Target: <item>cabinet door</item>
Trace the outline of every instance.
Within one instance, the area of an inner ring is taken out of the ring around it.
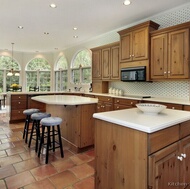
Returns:
[[[120,78],[120,70],[119,55],[119,46],[115,46],[111,48],[111,67],[110,65],[111,71],[111,80],[119,80]]]
[[[101,74],[101,50],[95,50],[97,51],[93,51],[92,54],[92,79],[101,79],[102,75]]]
[[[137,30],[133,31],[133,37],[132,41],[133,51],[132,55],[133,61],[148,59],[149,58],[148,55],[148,47],[149,41],[148,28],[144,28]]]
[[[104,48],[106,49],[102,49],[102,80],[107,79],[105,80],[109,80],[110,78],[110,74],[111,76],[110,71],[110,48]]]
[[[187,137],[182,140],[181,139],[180,146],[180,153],[179,155],[183,157],[184,157],[182,161],[181,160],[180,171],[180,183],[183,185],[182,188],[190,188],[190,186],[187,187],[187,183],[188,185],[190,181],[190,136],[188,137]]]
[[[171,189],[173,185],[174,187],[178,189],[180,187],[174,185],[179,182],[179,168],[180,160],[177,159],[178,151],[178,144],[177,142],[149,156],[149,188],[156,189]]]
[[[168,71],[167,64],[167,43],[168,45],[167,38],[167,34],[162,34],[164,35],[155,36],[151,38],[151,79],[160,79],[167,78],[167,69]]]
[[[189,78],[189,29],[185,29],[181,30],[169,33],[169,51],[168,70],[168,78]]]
[[[122,36],[121,35],[120,46],[120,62],[128,62],[132,61],[132,55],[131,57],[132,53],[132,32],[126,34]]]

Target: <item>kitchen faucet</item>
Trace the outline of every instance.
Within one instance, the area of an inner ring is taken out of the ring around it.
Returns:
[[[79,90],[83,87],[74,87],[75,91],[81,91]]]

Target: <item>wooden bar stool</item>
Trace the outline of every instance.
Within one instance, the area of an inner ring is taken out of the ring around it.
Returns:
[[[49,117],[47,118],[43,118],[40,122],[40,123],[42,127],[42,134],[41,136],[39,149],[38,153],[38,157],[40,157],[40,155],[42,146],[43,144],[45,148],[46,146],[46,158],[45,162],[46,164],[48,163],[48,159],[49,151],[51,150],[55,151],[55,148],[60,148],[61,156],[63,159],[64,155],[61,138],[60,125],[62,121],[62,119],[58,117]],[[55,139],[56,134],[58,136],[58,140]],[[45,136],[45,129],[47,129],[47,133]],[[44,144],[45,139],[44,141],[45,137],[47,142],[45,143]],[[55,128],[56,126],[57,128],[57,129]]]
[[[27,109],[23,111],[23,115],[24,113],[26,116],[24,129],[23,134],[23,140],[25,137],[25,143],[27,143],[28,136],[30,128],[29,130],[29,124],[31,121],[31,115],[34,113],[36,113],[40,111],[39,109]]]
[[[43,112],[37,112],[39,113],[34,113],[31,115],[31,119],[33,120],[32,128],[31,130],[29,142],[28,146],[30,149],[32,139],[36,140],[36,143],[35,150],[37,153],[38,147],[38,142],[40,139],[40,123],[41,119],[48,117],[52,116],[51,115],[51,114]]]

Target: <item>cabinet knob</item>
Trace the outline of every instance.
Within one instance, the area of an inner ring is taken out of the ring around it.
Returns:
[[[19,105],[21,102],[18,102]]]
[[[186,158],[186,154],[182,154],[180,155],[184,158]]]
[[[119,103],[119,100],[115,101],[118,103]]]
[[[168,73],[166,72],[165,70],[164,74]]]
[[[21,98],[19,95],[19,100]]]
[[[170,74],[170,71],[168,71],[168,74]]]
[[[133,105],[133,102],[131,102],[131,105]]]
[[[179,156],[177,156],[177,159],[181,161],[183,160],[183,157]]]
[[[172,107],[172,109],[175,109],[175,107]]]

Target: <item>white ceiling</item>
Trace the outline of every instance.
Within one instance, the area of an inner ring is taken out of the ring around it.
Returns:
[[[6,49],[11,50],[11,43],[15,43],[14,48],[15,51],[28,52],[34,52],[38,51],[43,52],[54,52],[56,47],[60,50],[73,46],[86,41],[92,38],[117,29],[127,25],[160,13],[161,12],[165,11],[189,2],[189,0],[131,0],[131,6],[123,6],[123,0],[0,0],[0,49],[2,50]],[[53,9],[48,6],[52,3],[55,3],[58,7]],[[23,29],[18,29],[19,24],[23,26]],[[77,27],[79,30],[74,31],[72,27]],[[44,35],[44,32],[48,32],[50,35]],[[78,36],[78,38],[73,38],[74,34]]]

